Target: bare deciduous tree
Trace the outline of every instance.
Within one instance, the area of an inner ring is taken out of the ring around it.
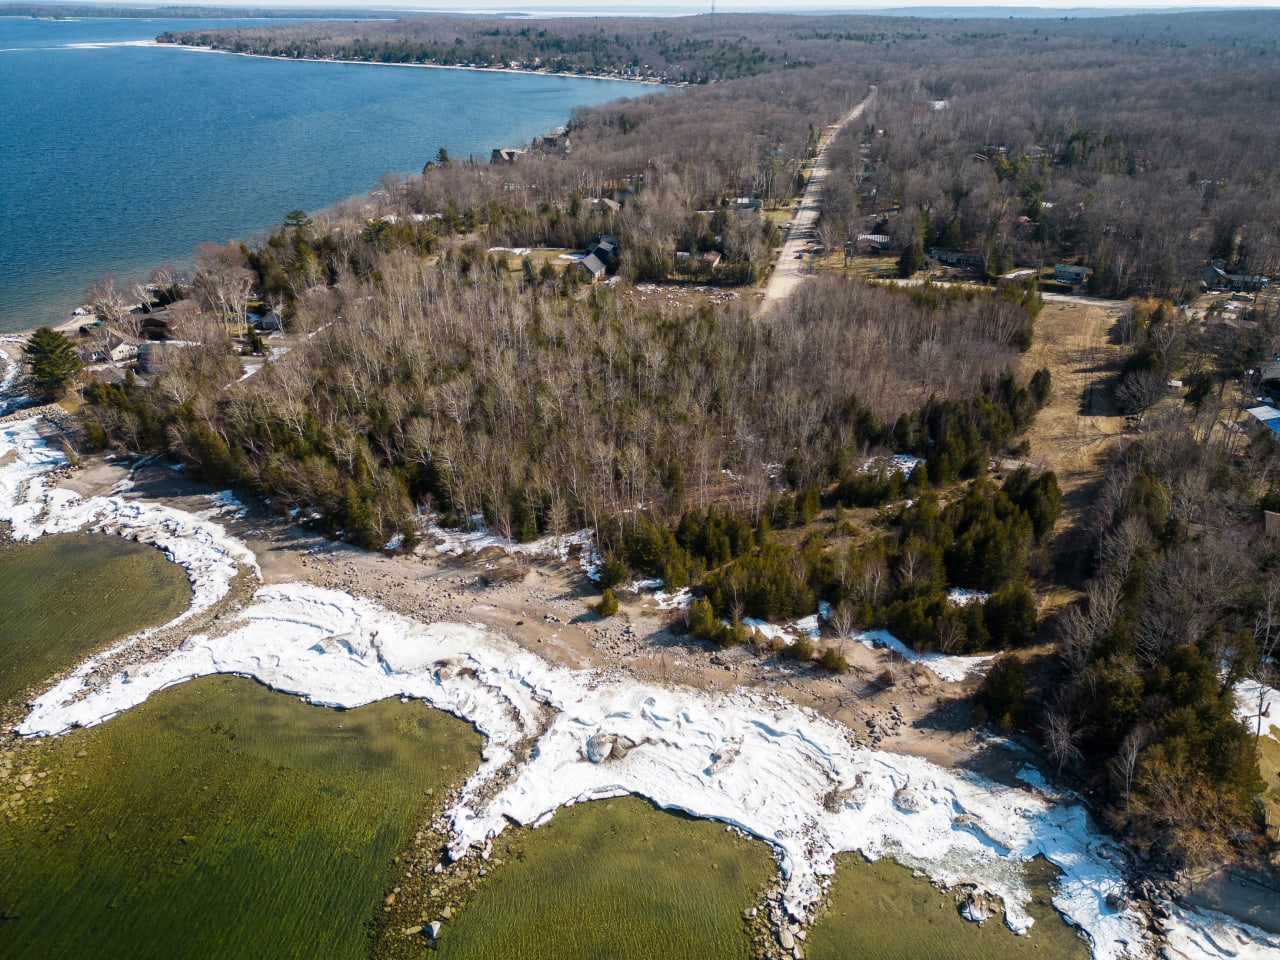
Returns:
[[[86,301],[96,316],[106,323],[117,324],[126,316],[129,306],[129,299],[114,277],[104,277],[91,285],[86,294]]]
[[[1050,711],[1046,719],[1045,735],[1047,748],[1050,756],[1057,764],[1058,772],[1061,773],[1066,764],[1078,759],[1082,756],[1079,746],[1081,733],[1078,722],[1061,704]]]

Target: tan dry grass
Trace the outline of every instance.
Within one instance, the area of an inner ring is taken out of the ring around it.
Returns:
[[[1259,765],[1260,771],[1267,788],[1262,795],[1268,839],[1280,844],[1280,742],[1270,736],[1262,736],[1258,743]]]
[[[1114,307],[1071,303],[1048,303],[1037,320],[1034,343],[1022,360],[1026,376],[1041,368],[1048,368],[1052,378],[1053,399],[1038,415],[1026,438],[1030,441],[1030,460],[1055,472],[1064,495],[1064,519],[1069,524],[1077,518],[1084,504],[1079,491],[1099,476],[1102,456],[1125,431],[1125,419],[1110,400],[1110,387],[1121,363],[1121,348],[1111,342],[1111,332],[1123,304]]]

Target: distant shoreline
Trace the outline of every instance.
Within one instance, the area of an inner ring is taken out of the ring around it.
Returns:
[[[570,72],[555,72],[533,69],[490,66],[467,66],[452,64],[390,62],[336,58],[293,57],[225,50],[203,45],[151,41],[125,41],[128,45],[179,49],[290,62],[324,63],[374,66],[420,68],[498,73],[575,79],[633,83],[651,87],[662,87],[677,88],[690,86],[686,81],[672,81],[616,75],[599,75]]]
[[[107,41],[86,40],[64,45],[70,49],[104,49],[114,47],[169,47],[201,52],[223,53],[267,59],[322,63],[348,63],[387,66],[419,66],[440,69],[471,70],[525,75],[640,83],[651,88],[669,89],[679,84],[666,84],[651,80],[493,67],[463,67],[452,65],[383,63],[355,60],[329,60],[275,56],[220,50],[205,46],[158,42],[153,38]],[[73,335],[85,319],[70,315],[71,307],[83,305],[84,289],[93,277],[87,276],[82,284],[70,283],[51,294],[47,289],[41,293],[39,304],[32,298],[29,303],[39,308],[34,316],[25,301],[8,313],[0,312],[0,336],[28,336],[37,328],[46,325]],[[146,270],[163,260],[173,261],[185,269],[188,265],[194,241],[181,254],[159,255],[148,258],[148,265],[139,272],[108,264],[95,268],[98,276],[121,273],[131,279],[144,279]],[[374,187],[371,177],[369,182],[354,189],[344,189],[337,195],[310,209],[321,210],[368,194]],[[242,230],[239,234],[247,239],[256,231],[272,229],[272,224],[264,223],[258,226]],[[594,95],[582,93],[574,102],[595,102]],[[569,122],[567,108],[553,123],[560,124]],[[203,239],[220,239],[216,234]],[[66,310],[58,310],[65,302]]]

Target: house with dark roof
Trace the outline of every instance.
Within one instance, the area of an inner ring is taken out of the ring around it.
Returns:
[[[575,261],[575,266],[586,272],[589,277],[593,282],[603,278],[607,270],[606,265],[595,253],[591,253],[582,259]]]
[[[1219,290],[1229,288],[1230,282],[1223,261],[1215,261],[1210,266],[1205,268],[1202,274],[1202,287],[1207,290]]]
[[[490,162],[491,165],[508,164],[514,164],[518,158],[526,153],[524,149],[504,148],[500,148],[492,150]]]
[[[1264,276],[1232,273],[1227,273],[1225,262],[1221,260],[1215,260],[1210,266],[1205,268],[1202,274],[1201,288],[1208,291],[1223,290],[1257,292],[1269,286],[1269,278]]]

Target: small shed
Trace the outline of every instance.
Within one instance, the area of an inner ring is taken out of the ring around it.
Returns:
[[[1248,416],[1258,425],[1265,428],[1274,434],[1280,435],[1280,411],[1269,405],[1263,405],[1246,410]]]

